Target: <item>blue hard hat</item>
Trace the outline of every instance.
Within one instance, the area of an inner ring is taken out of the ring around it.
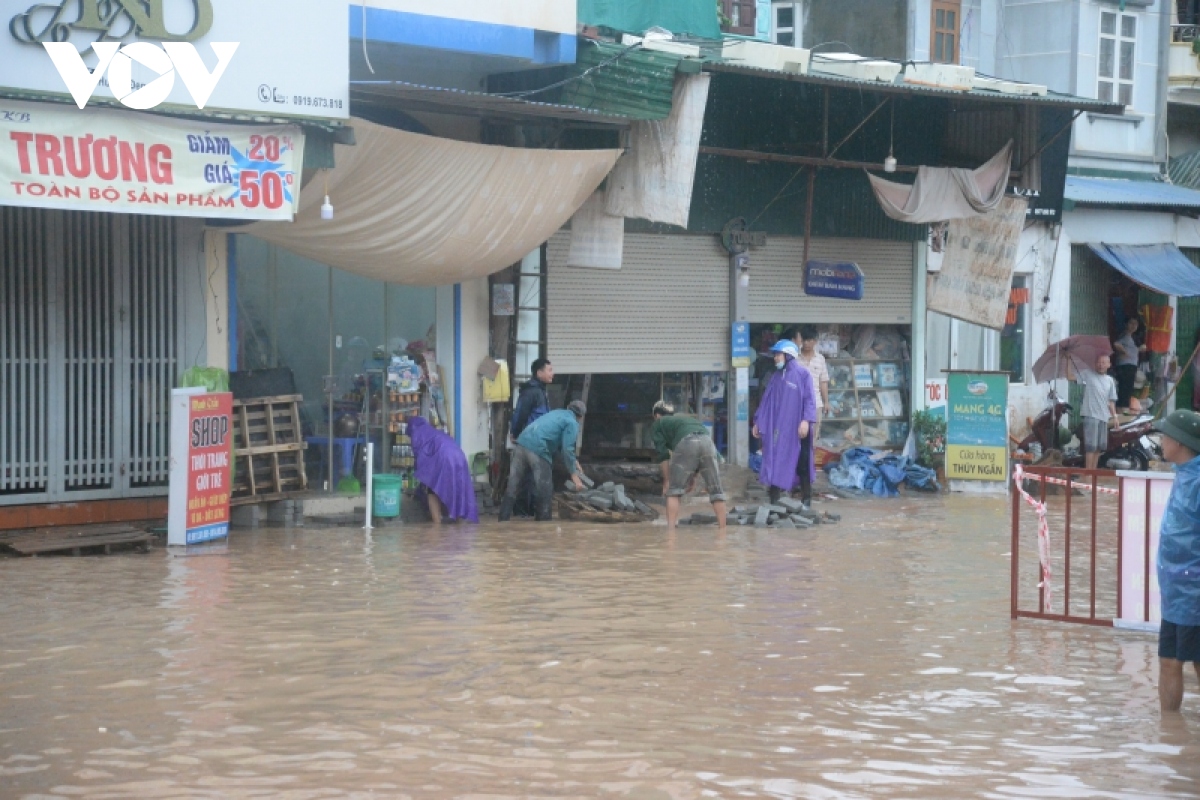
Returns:
[[[770,352],[775,353],[781,352],[796,358],[799,356],[799,349],[795,343],[790,340],[780,340],[773,345]]]

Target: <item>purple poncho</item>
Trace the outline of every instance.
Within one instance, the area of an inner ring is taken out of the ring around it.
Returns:
[[[810,373],[792,357],[787,355],[785,369],[775,371],[764,393],[754,419],[762,440],[763,463],[759,475],[760,482],[790,492],[798,483],[797,469],[801,444],[798,432],[801,421],[807,420],[810,424],[809,437],[813,434],[812,427],[817,418],[815,400]],[[815,468],[811,458],[809,464],[810,480],[815,480]]]
[[[479,522],[474,491],[474,484],[465,455],[454,439],[433,427],[423,417],[415,417],[408,422],[408,430],[415,455],[415,475],[417,480],[440,498],[452,519],[464,519],[474,522]]]

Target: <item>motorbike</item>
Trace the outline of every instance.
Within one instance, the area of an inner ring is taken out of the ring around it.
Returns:
[[[1100,457],[1098,465],[1101,469],[1144,471],[1149,469],[1150,460],[1162,460],[1161,450],[1152,429],[1153,415],[1144,414],[1109,431],[1108,448]],[[1072,405],[1051,395],[1051,404],[1032,420],[1030,434],[1017,445],[1026,452],[1039,456],[1050,449],[1062,449],[1061,421],[1064,415],[1073,412]],[[1077,451],[1063,451],[1063,466],[1083,467],[1086,462],[1082,448]],[[1082,443],[1083,438],[1081,429],[1077,435]]]

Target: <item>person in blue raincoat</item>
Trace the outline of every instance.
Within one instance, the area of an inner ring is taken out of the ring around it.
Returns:
[[[759,473],[759,481],[768,487],[772,505],[778,501],[782,492],[790,492],[799,482],[798,466],[807,474],[809,485],[815,478],[811,439],[817,417],[814,387],[810,374],[797,360],[799,349],[792,341],[780,340],[772,348],[776,370],[767,386],[755,415],[752,435],[762,440],[762,466]]]
[[[1161,432],[1164,458],[1175,465],[1176,478],[1161,521],[1157,565],[1161,597],[1161,622],[1159,642],[1160,674],[1158,689],[1162,712],[1179,712],[1183,697],[1183,665],[1190,661],[1200,679],[1200,412],[1177,410],[1154,424],[1155,429]]]

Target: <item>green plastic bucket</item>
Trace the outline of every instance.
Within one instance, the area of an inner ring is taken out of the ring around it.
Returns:
[[[382,474],[373,476],[373,515],[380,518],[397,517],[401,514],[402,481],[401,476]]]

